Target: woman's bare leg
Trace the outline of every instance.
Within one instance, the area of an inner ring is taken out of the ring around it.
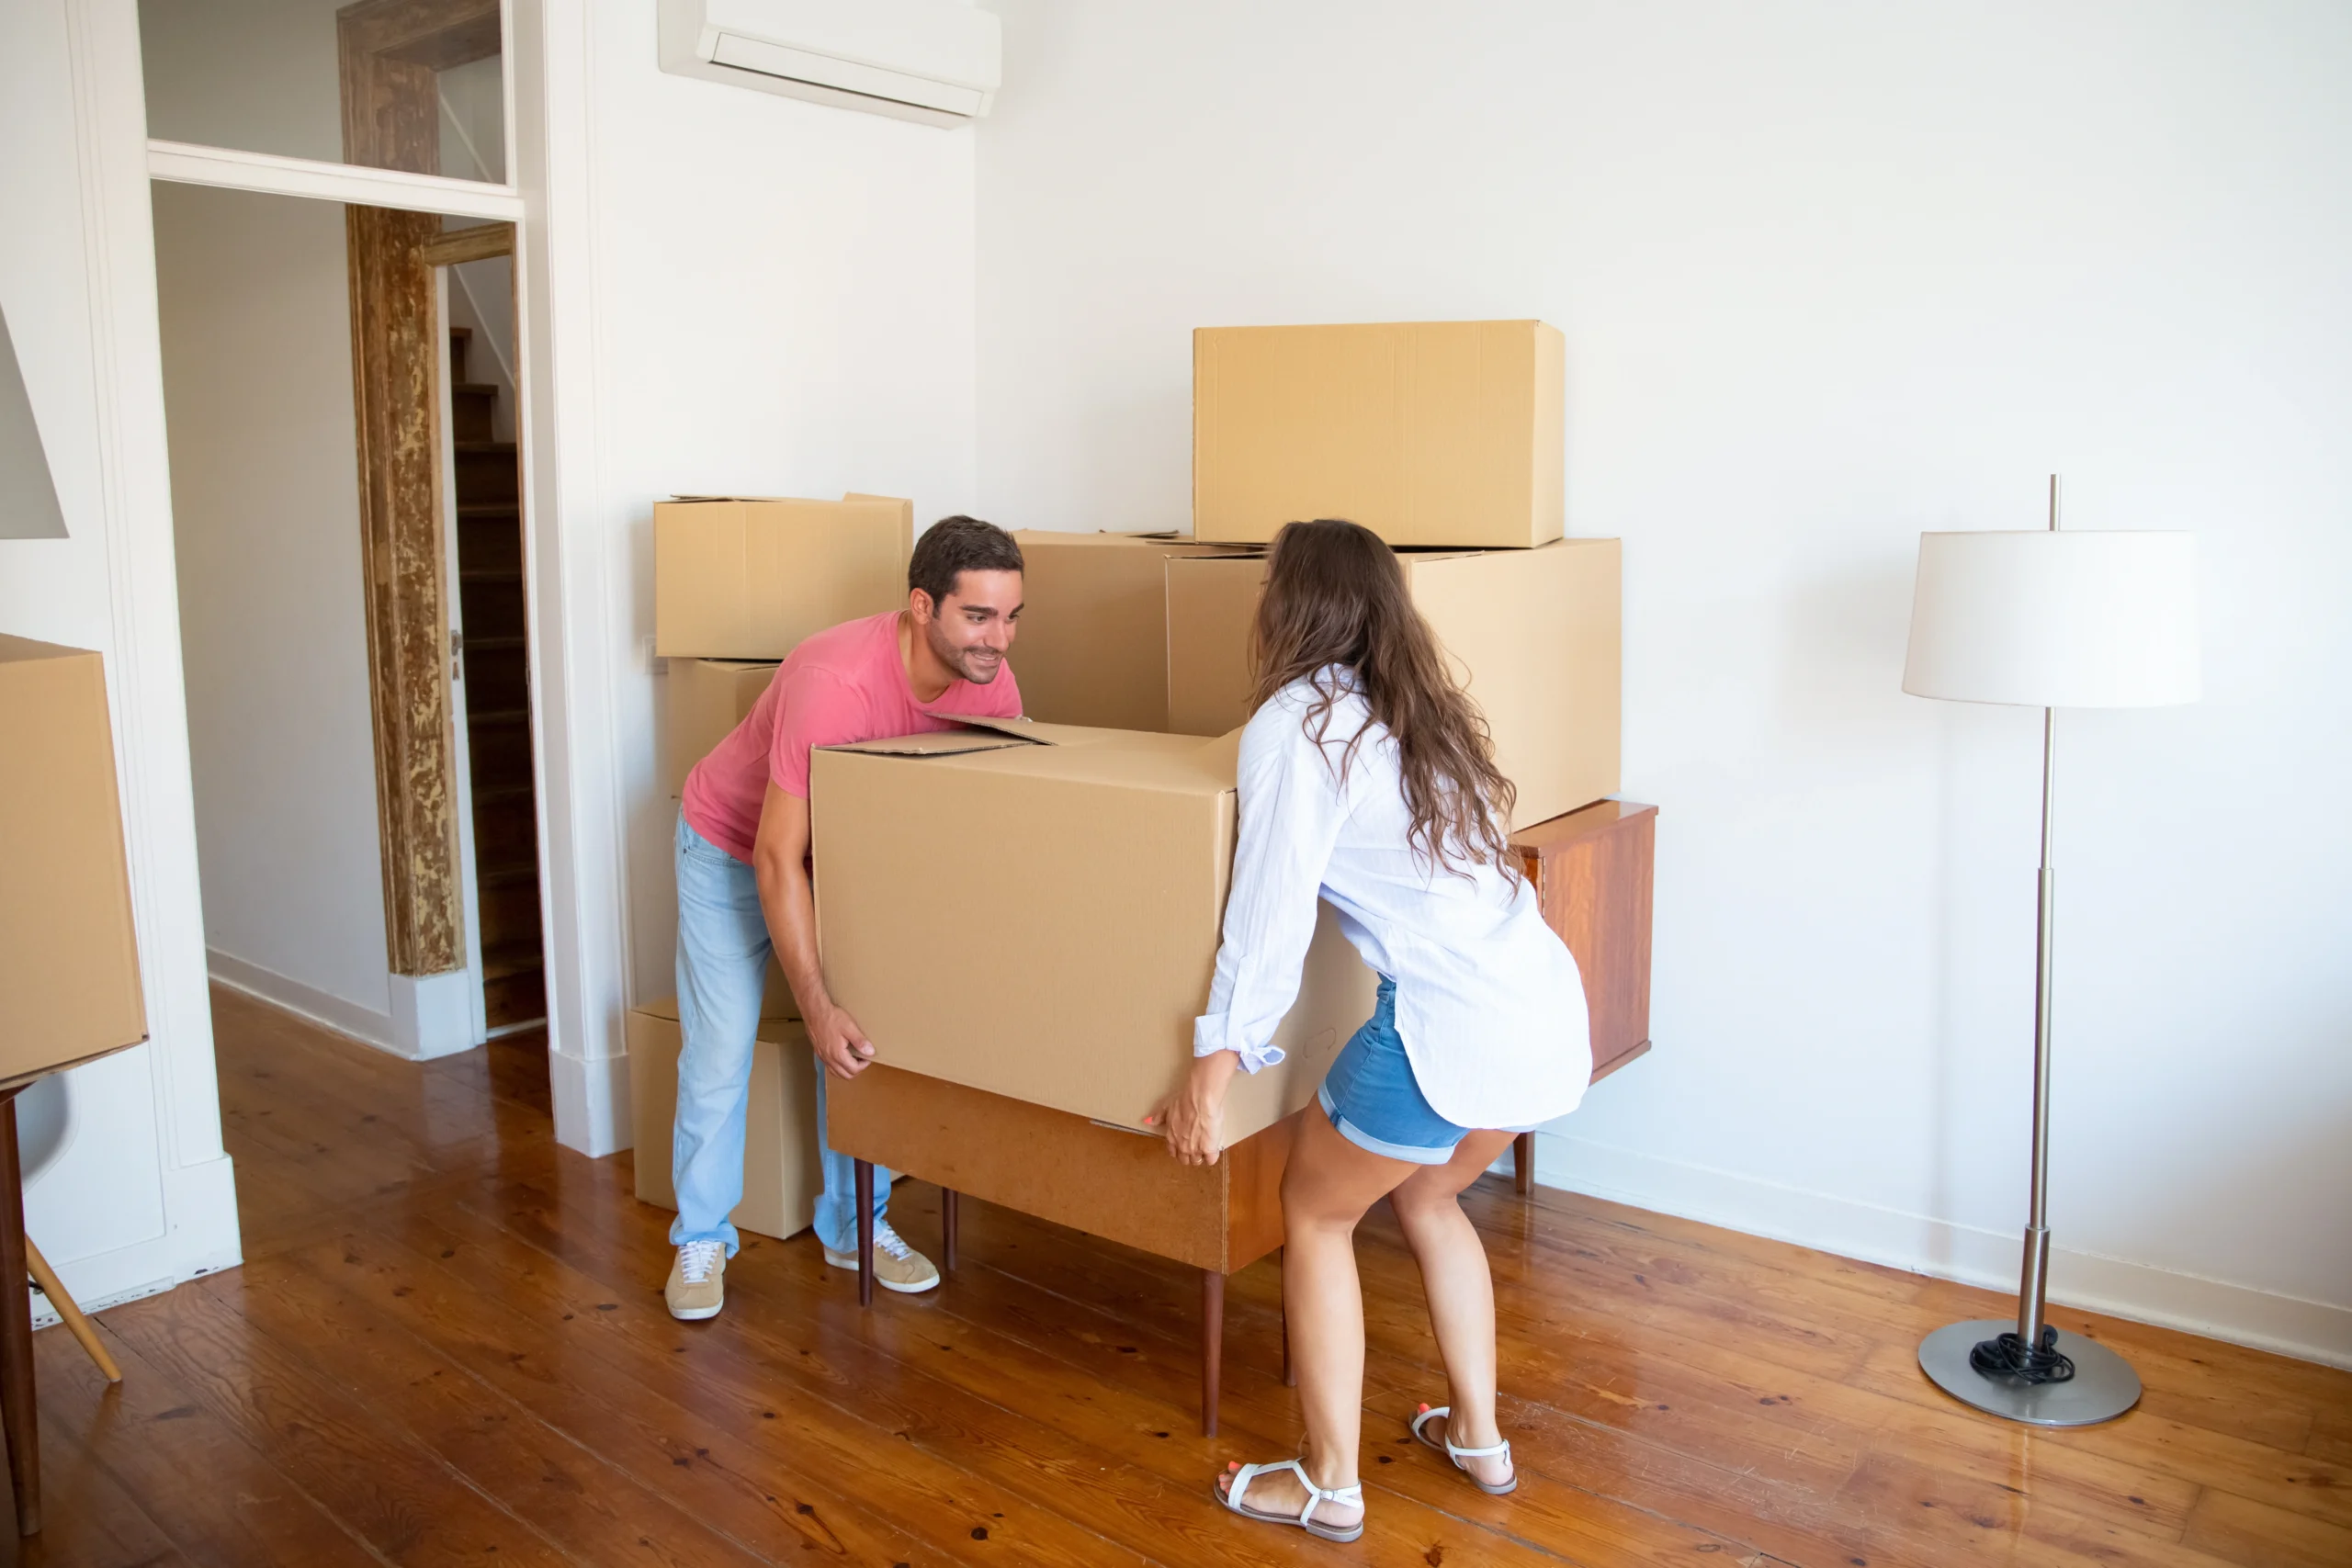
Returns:
[[[1496,1416],[1497,1349],[1491,1276],[1483,1243],[1458,1201],[1459,1194],[1492,1164],[1513,1136],[1504,1132],[1474,1132],[1461,1143],[1448,1165],[1419,1168],[1390,1194],[1392,1206],[1421,1272],[1431,1325],[1448,1376],[1450,1416],[1429,1423],[1428,1435],[1441,1441],[1449,1434],[1457,1447],[1486,1448],[1501,1442]],[[1499,1456],[1464,1461],[1475,1476],[1489,1484],[1501,1484],[1512,1472],[1509,1461]]]
[[[1304,1466],[1318,1486],[1332,1488],[1358,1481],[1364,1343],[1363,1303],[1353,1249],[1353,1232],[1368,1207],[1423,1167],[1371,1154],[1340,1135],[1317,1103],[1308,1105],[1289,1157],[1281,1190],[1284,1217],[1283,1282],[1293,1359],[1306,1430]],[[1253,1482],[1245,1499],[1251,1507],[1296,1513],[1306,1500],[1295,1477],[1285,1472]],[[1326,1504],[1316,1517],[1342,1528],[1361,1517],[1362,1509]]]

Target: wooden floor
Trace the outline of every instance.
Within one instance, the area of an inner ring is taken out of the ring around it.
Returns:
[[[1208,1501],[1222,1461],[1295,1452],[1295,1396],[1279,1383],[1277,1277],[1261,1263],[1230,1288],[1224,1438],[1196,1436],[1195,1274],[998,1209],[966,1203],[960,1269],[938,1293],[855,1306],[854,1276],[824,1269],[813,1240],[752,1241],[729,1271],[728,1313],[709,1325],[676,1325],[662,1308],[667,1215],[634,1202],[628,1156],[593,1163],[553,1145],[540,1043],[523,1039],[422,1067],[400,1063],[222,993],[215,1007],[226,1137],[235,1157],[247,1264],[100,1317],[128,1379],[109,1393],[62,1330],[38,1336],[48,1529],[21,1557],[41,1564],[921,1563],[1730,1563],[2352,1565],[2352,1376],[2180,1335],[2062,1311],[2058,1321],[2127,1352],[2149,1385],[2141,1408],[2112,1425],[2070,1433],[2032,1433],[1967,1414],[1923,1382],[1912,1355],[1925,1330],[2003,1308],[1992,1295],[1558,1192],[1523,1203],[1492,1180],[1468,1200],[1495,1259],[1506,1404],[1525,1483],[1511,1499],[1486,1498],[1402,1435],[1404,1416],[1442,1393],[1413,1269],[1385,1211],[1362,1234],[1371,1349],[1365,1413],[1368,1535],[1347,1549],[1228,1517]],[[895,1211],[918,1245],[936,1234],[935,1192],[904,1183]]]

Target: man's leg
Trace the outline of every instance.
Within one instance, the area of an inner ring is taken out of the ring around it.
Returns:
[[[829,1265],[847,1269],[859,1269],[856,1161],[851,1156],[834,1151],[821,1135],[829,1096],[848,1087],[832,1079],[822,1063],[811,1056],[817,1077],[823,1190],[815,1208],[814,1224]],[[874,1217],[873,1281],[894,1292],[917,1293],[937,1287],[942,1278],[935,1265],[899,1237],[885,1218],[892,1171],[875,1166],[870,1204]]]
[[[683,1041],[673,1147],[673,1182],[679,1211],[671,1231],[672,1243],[722,1241],[729,1257],[738,1249],[738,1235],[728,1217],[742,1198],[745,1127],[750,1074],[770,947],[752,869],[695,835],[681,818],[675,852],[679,901],[676,976]]]

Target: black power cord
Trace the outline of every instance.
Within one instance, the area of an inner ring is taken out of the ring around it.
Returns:
[[[2035,1385],[2067,1382],[2075,1376],[2075,1367],[2070,1359],[2056,1349],[2057,1329],[2052,1325],[2045,1325],[2039,1345],[2030,1344],[2014,1332],[2007,1332],[1975,1345],[1970,1354],[1971,1366],[1981,1374]]]

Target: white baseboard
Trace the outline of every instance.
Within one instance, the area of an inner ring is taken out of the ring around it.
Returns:
[[[409,1060],[426,1060],[469,1049],[481,1043],[474,1035],[469,996],[472,984],[470,971],[458,971],[429,976],[390,976],[391,1011],[378,1011],[215,949],[208,949],[208,971],[214,980],[361,1043]]]
[[[551,1048],[548,1056],[558,1144],[597,1158],[633,1146],[633,1123],[630,1111],[628,1067],[627,1054],[588,1060]]]
[[[1536,1180],[1542,1184],[1970,1285],[2015,1292],[2020,1263],[2021,1233],[1993,1232],[1554,1134],[1537,1134]],[[2186,1331],[2328,1365],[2352,1369],[2352,1310],[2052,1245],[2049,1296],[2062,1304]]]
[[[469,1050],[483,1041],[473,1021],[475,987],[470,971],[459,970],[426,976],[390,976],[395,1049],[415,1060],[427,1060]]]

